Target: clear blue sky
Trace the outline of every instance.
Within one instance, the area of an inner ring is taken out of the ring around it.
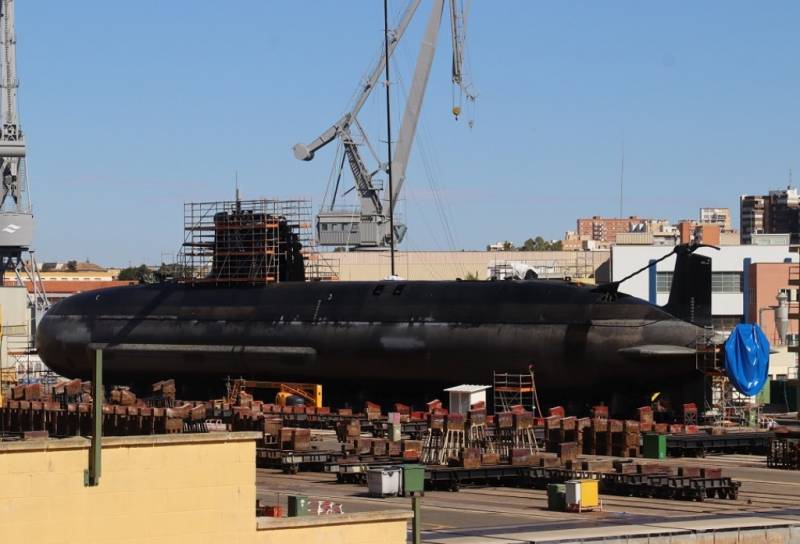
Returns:
[[[518,243],[530,236],[560,238],[579,216],[617,215],[621,140],[625,141],[625,213],[671,219],[695,217],[700,205],[737,207],[738,195],[786,185],[790,167],[800,176],[800,3],[792,1],[616,2],[473,0],[469,28],[470,71],[479,96],[473,129],[452,120],[448,28],[445,22],[423,112],[425,147],[446,204],[457,248],[478,248],[505,238]],[[201,0],[118,2],[83,0],[79,2],[18,2],[17,23],[21,116],[29,141],[29,169],[38,228],[36,244],[40,260],[89,259],[107,265],[159,261],[162,251],[176,252],[182,239],[182,202],[231,198],[236,169],[244,197],[308,196],[321,203],[334,153],[328,147],[310,164],[294,160],[291,145],[314,138],[341,114],[382,40],[382,3],[378,0],[277,1],[239,0],[224,3]],[[417,147],[411,159],[404,209],[410,222],[407,249],[450,249]],[[397,56],[406,80],[417,50],[425,6]],[[382,101],[377,97],[366,106],[362,118],[380,140]],[[406,3],[393,0],[393,13]]]

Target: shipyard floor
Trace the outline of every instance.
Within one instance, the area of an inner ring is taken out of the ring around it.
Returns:
[[[567,513],[548,511],[546,507],[546,491],[505,487],[462,488],[459,492],[427,491],[423,500],[423,541],[430,543],[466,544],[472,542],[514,543],[525,542],[555,534],[564,529],[584,529],[589,536],[605,531],[635,533],[686,526],[701,527],[733,527],[766,523],[800,524],[800,472],[767,469],[764,456],[739,455],[707,456],[703,459],[668,459],[667,464],[693,466],[718,466],[724,469],[725,474],[742,482],[738,500],[707,499],[703,502],[692,502],[602,495],[603,512]],[[301,494],[342,504],[345,512],[410,508],[410,498],[394,497],[381,499],[368,497],[365,486],[337,483],[334,474],[310,472],[288,475],[277,470],[257,469],[257,494],[264,504],[284,503],[286,494]]]

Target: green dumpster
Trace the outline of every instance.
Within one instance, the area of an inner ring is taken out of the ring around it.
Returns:
[[[412,494],[421,494],[424,492],[425,474],[425,468],[423,465],[415,464],[407,464],[403,466],[403,478],[402,493],[404,497]]]
[[[566,510],[566,488],[565,484],[548,484],[547,490],[548,510],[562,511]]]
[[[762,389],[756,396],[756,402],[760,405],[766,405],[771,403],[771,381],[768,375],[764,385]]]
[[[309,505],[307,496],[295,495],[290,495],[288,498],[288,517],[305,516],[309,514]]]
[[[645,458],[658,459],[663,459],[667,457],[667,436],[663,434],[648,433],[643,435],[643,455]]]

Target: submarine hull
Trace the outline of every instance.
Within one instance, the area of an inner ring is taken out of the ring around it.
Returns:
[[[626,356],[619,350],[642,345],[693,347],[700,329],[634,297],[611,298],[585,287],[564,282],[534,281],[518,282],[360,282],[292,283],[236,288],[168,284],[122,287],[79,294],[58,303],[43,318],[37,331],[37,346],[44,363],[65,377],[89,377],[95,349],[103,348],[107,381],[124,383],[173,378],[197,388],[222,384],[225,376],[319,382],[351,395],[377,387],[399,399],[423,387],[433,390],[461,383],[492,383],[492,371],[525,372],[532,364],[541,396],[589,402],[622,394],[643,396],[670,388],[679,389],[698,378],[693,355],[671,356],[651,359]]]

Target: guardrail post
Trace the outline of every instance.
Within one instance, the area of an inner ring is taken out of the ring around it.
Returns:
[[[421,540],[421,527],[422,523],[421,516],[421,498],[417,492],[412,495],[412,507],[413,511],[412,528],[413,540],[411,541],[415,544],[420,544]]]
[[[87,486],[98,486],[101,474],[102,433],[103,413],[102,409],[104,393],[102,380],[103,368],[103,353],[102,349],[95,349],[95,356],[94,373],[92,383],[93,414],[92,419],[93,429],[89,454],[89,467],[84,473],[84,484]]]

